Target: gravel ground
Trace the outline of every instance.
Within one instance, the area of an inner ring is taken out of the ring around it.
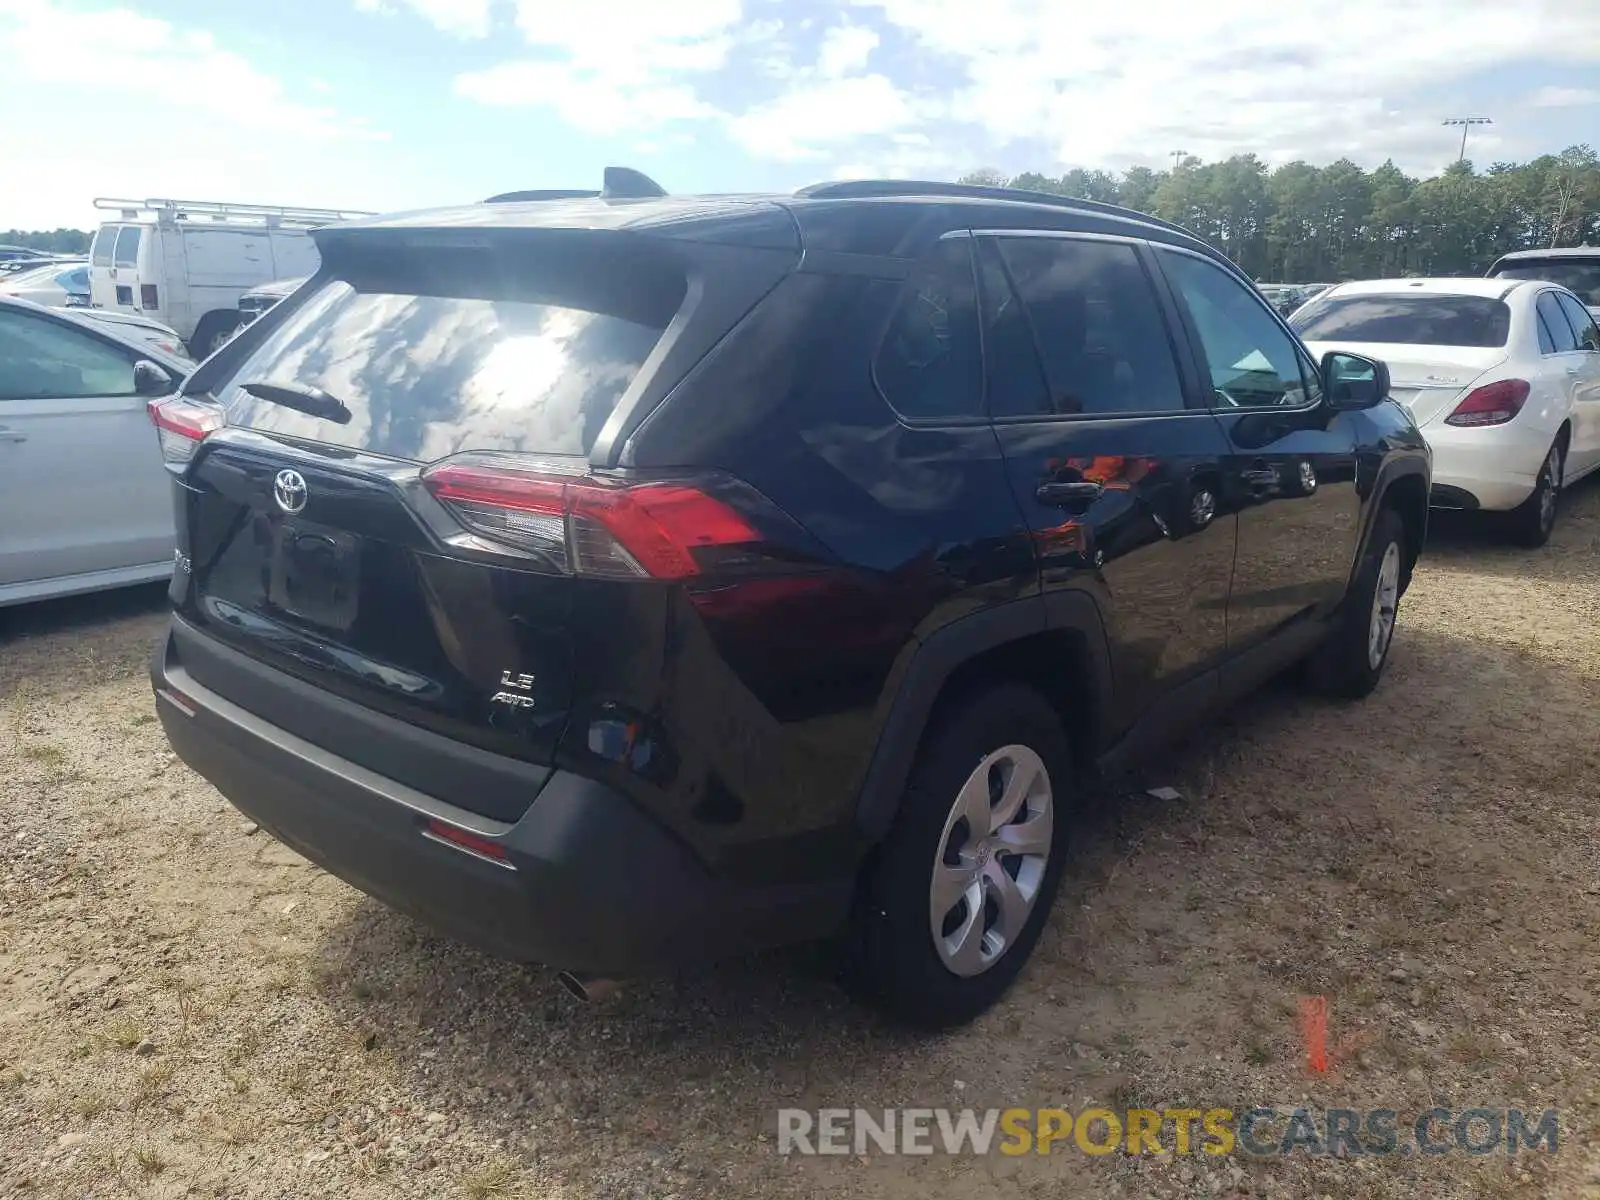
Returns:
[[[1576,494],[1551,547],[1531,553],[1498,546],[1470,525],[1440,528],[1409,596],[1387,679],[1367,704],[1338,708],[1272,689],[1174,753],[1151,784],[1173,784],[1183,799],[1125,798],[1091,805],[1076,867],[1032,966],[1007,1002],[967,1030],[928,1040],[888,1032],[847,1004],[815,950],[761,956],[690,976],[638,984],[602,1006],[578,1005],[544,972],[505,966],[439,939],[316,870],[248,824],[167,752],[142,671],[162,623],[160,591],[81,599],[0,614],[0,1196],[428,1197],[971,1196],[1600,1197],[1597,1052],[1600,895],[1593,781],[1600,766],[1600,486]],[[779,1158],[772,1145],[778,1107],[1085,1105],[1281,1106],[1561,1108],[1561,1151],[1548,1156],[1256,1160],[1241,1157]],[[1325,1077],[1306,1072],[1295,1023],[1297,996],[1331,996],[1334,1034],[1355,1048]]]

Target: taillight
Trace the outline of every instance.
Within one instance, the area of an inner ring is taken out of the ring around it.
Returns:
[[[151,284],[141,284],[140,289],[141,305],[143,309],[150,310],[159,308],[158,286]]]
[[[147,412],[158,433],[163,458],[168,464],[181,465],[188,463],[203,438],[226,425],[225,414],[219,406],[196,402],[179,396],[149,400]]]
[[[1520,379],[1506,379],[1482,386],[1468,393],[1446,419],[1445,424],[1461,427],[1476,427],[1497,425],[1509,422],[1519,413],[1530,393],[1530,383]]]
[[[683,579],[701,573],[703,554],[755,546],[763,537],[744,514],[696,483],[673,481],[626,483],[564,473],[545,464],[519,465],[500,459],[474,461],[445,461],[422,472],[424,484],[466,527],[494,541],[546,557],[570,573],[621,578]]]

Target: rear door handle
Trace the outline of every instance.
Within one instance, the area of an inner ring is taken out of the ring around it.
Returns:
[[[1052,505],[1061,505],[1077,502],[1094,501],[1104,492],[1102,485],[1093,481],[1054,481],[1040,484],[1036,491],[1036,497],[1040,502]]]
[[[6,427],[0,426],[0,442],[22,442],[26,441],[26,435]]]

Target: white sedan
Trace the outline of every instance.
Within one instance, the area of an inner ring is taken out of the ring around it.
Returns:
[[[1600,467],[1600,329],[1578,297],[1563,287],[1535,280],[1442,278],[1354,282],[1335,286],[1295,313],[1290,323],[1318,357],[1333,349],[1385,360],[1391,374],[1393,398],[1408,406],[1433,450],[1432,504],[1437,507],[1506,513],[1515,538],[1527,545],[1543,545],[1555,524],[1560,490]]]

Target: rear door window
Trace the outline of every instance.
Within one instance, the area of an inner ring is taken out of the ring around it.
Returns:
[[[100,227],[96,234],[91,251],[91,262],[93,266],[108,267],[112,265],[113,249],[120,226],[108,224]]]
[[[1536,304],[1537,311],[1550,336],[1555,353],[1571,352],[1578,349],[1577,337],[1558,300],[1558,293],[1548,291],[1539,293]]]
[[[970,237],[942,240],[913,272],[902,293],[873,365],[874,378],[891,406],[905,418],[932,421],[981,417],[983,402],[983,367]]]
[[[319,442],[356,447],[397,458],[427,462],[468,450],[587,455],[622,396],[634,381],[684,299],[683,273],[643,252],[596,254],[571,249],[521,246],[484,249],[349,251],[331,277],[261,342],[217,392],[231,423]],[[346,404],[352,419],[342,424],[254,397],[239,385],[252,381],[319,388]]]
[[[119,267],[136,267],[138,262],[138,254],[141,242],[142,227],[136,225],[122,226],[117,237],[114,250],[114,266]]]
[[[998,238],[1001,254],[1032,328],[1050,391],[1049,412],[1068,415],[1111,415],[1182,410],[1185,400],[1171,343],[1153,287],[1132,244],[1096,240],[1048,237]]]
[[[1556,293],[1557,301],[1569,320],[1576,336],[1579,348],[1585,350],[1600,350],[1600,330],[1597,330],[1594,320],[1582,304],[1568,294]]]

